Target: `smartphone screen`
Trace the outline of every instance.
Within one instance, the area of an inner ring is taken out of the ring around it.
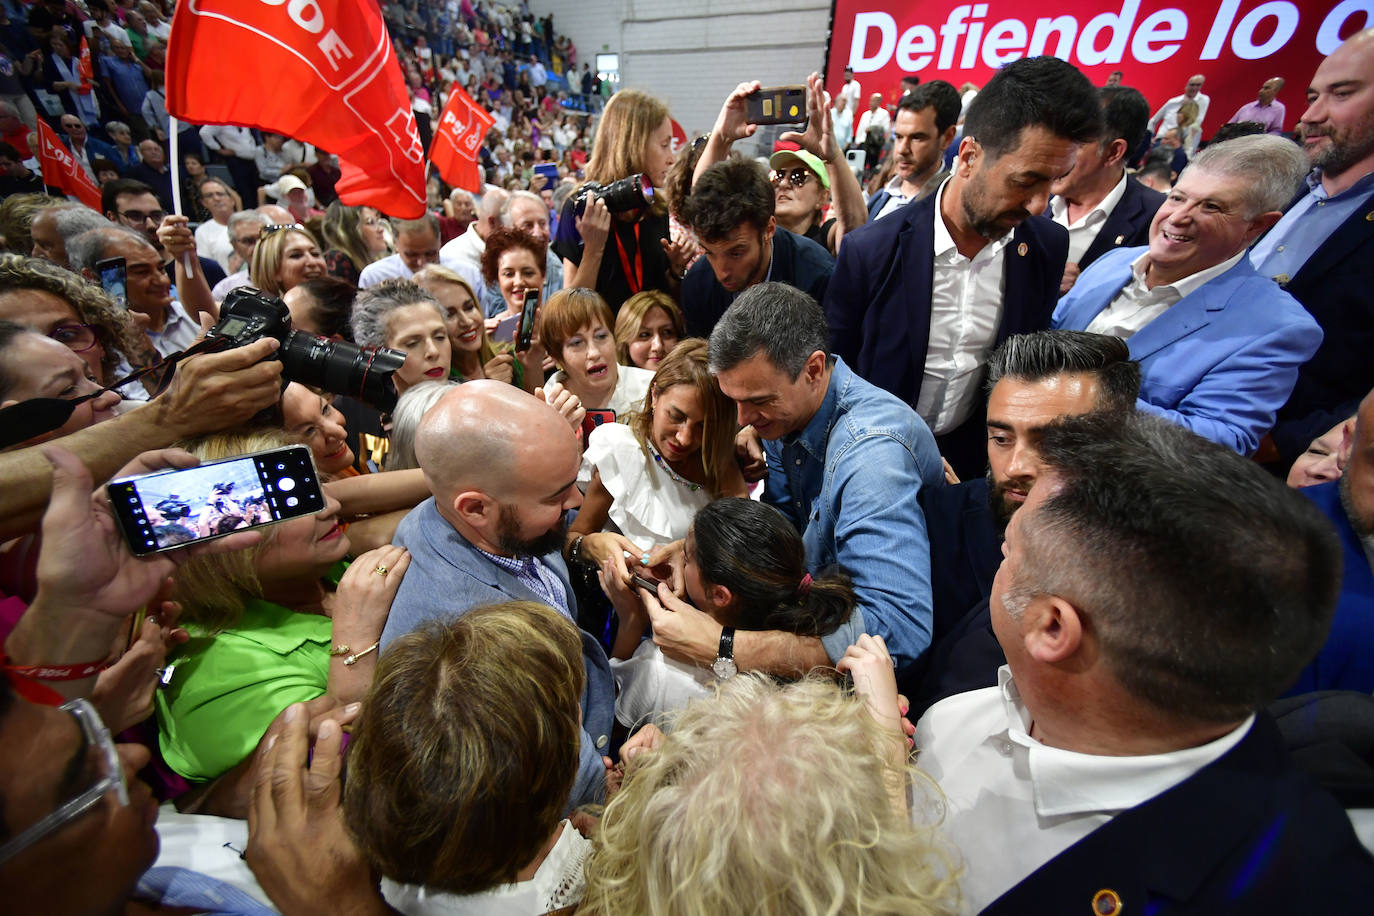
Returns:
[[[541,294],[541,289],[531,289],[525,291],[518,332],[516,336],[515,352],[523,352],[529,350],[531,346],[537,310]]]
[[[546,187],[551,188],[557,184],[559,180],[558,169],[557,165],[553,163],[539,163],[534,166],[533,171],[537,174],[543,175],[546,180]]]
[[[121,257],[99,260],[96,266],[102,288],[120,307],[127,307],[127,272],[125,259]]]
[[[290,446],[204,464],[194,468],[170,470],[112,481],[107,487],[111,508],[133,553],[142,556],[321,511],[325,502],[309,449],[304,446]]]

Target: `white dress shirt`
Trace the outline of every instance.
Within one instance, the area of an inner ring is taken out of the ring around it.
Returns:
[[[1247,253],[1243,250],[1227,260],[1170,284],[1160,284],[1151,289],[1146,286],[1146,270],[1149,264],[1149,252],[1144,252],[1131,263],[1132,278],[1110,303],[1090,321],[1085,331],[1114,336],[1127,340],[1181,299],[1234,266]]]
[[[852,79],[842,85],[835,99],[836,108],[841,100],[847,100],[847,107],[850,112],[857,112],[863,95],[860,83],[856,79]]]
[[[934,254],[929,338],[924,365],[923,379],[915,409],[937,436],[951,431],[967,420],[982,397],[983,368],[995,343],[1003,311],[1004,254],[1013,232],[985,245],[971,260],[960,254],[941,216],[943,192],[949,187],[947,182],[938,190],[935,205],[933,243]]]
[[[168,307],[164,324],[161,332],[147,331],[147,335],[156,350],[161,356],[166,357],[190,347],[200,335],[199,323],[194,320],[180,303],[173,300]]]
[[[1156,137],[1161,136],[1170,129],[1177,126],[1177,118],[1179,109],[1188,98],[1185,94],[1170,98],[1150,119],[1149,126]],[[1210,97],[1200,91],[1194,99],[1198,106],[1198,117],[1195,123],[1200,126],[1204,122],[1210,102]]]
[[[1069,230],[1069,242],[1068,263],[1078,264],[1094,241],[1102,226],[1123,197],[1127,186],[1128,177],[1123,170],[1120,180],[1102,201],[1071,225],[1068,220],[1068,204],[1062,197],[1056,196],[1051,199],[1050,204],[1052,220]]]
[[[204,145],[212,150],[252,161],[255,157],[257,145],[251,130],[247,128],[227,125],[207,125],[200,128],[199,134]]]
[[[875,110],[866,110],[859,119],[855,129],[854,143],[862,144],[866,138],[868,129],[872,126],[881,127],[884,140],[890,135],[891,117],[885,108],[881,106]]]
[[[476,220],[467,227],[464,233],[444,244],[440,251],[440,264],[461,273],[460,266],[464,265],[477,270],[480,276],[481,268],[481,259],[486,244],[476,230]]]
[[[211,219],[200,224],[193,233],[198,252],[202,255],[213,259],[228,272],[230,259],[234,250],[229,234],[227,224],[221,224]]]
[[[962,851],[964,870],[961,880],[964,912],[977,913],[1052,859],[1122,812],[1135,807],[1176,786],[1232,749],[1246,735],[1255,720],[1253,715],[1225,736],[1197,747],[1148,756],[1095,756],[1047,746],[1030,736],[1032,720],[1014,684],[1009,667],[1000,668],[998,686],[951,696],[930,708],[916,726],[917,765],[938,783],[946,798],[942,832]]]
[[[398,252],[365,266],[359,276],[358,289],[366,289],[392,279],[411,279],[415,273],[405,263]],[[483,286],[480,273],[463,264],[447,265],[471,285],[479,295]]]

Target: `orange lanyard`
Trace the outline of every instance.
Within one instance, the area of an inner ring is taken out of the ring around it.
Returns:
[[[612,233],[615,238],[619,255],[629,288],[632,294],[638,293],[643,288],[643,267],[642,250],[640,246],[640,221],[635,221],[633,229],[636,243],[635,262],[635,268],[632,272],[629,256],[621,239],[613,226]]]

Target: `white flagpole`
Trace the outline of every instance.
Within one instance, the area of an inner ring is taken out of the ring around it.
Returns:
[[[179,133],[177,119],[168,113],[169,147],[169,156],[171,160],[171,186],[173,210],[174,214],[179,216],[183,215],[183,210],[181,196],[180,173],[182,166],[178,153],[178,138]],[[193,271],[193,264],[191,252],[186,252],[184,256],[184,264],[188,277]]]

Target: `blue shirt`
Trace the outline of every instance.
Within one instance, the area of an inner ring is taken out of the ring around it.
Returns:
[[[901,675],[930,645],[932,629],[932,596],[927,529],[917,496],[922,487],[944,486],[943,466],[935,440],[927,425],[907,404],[855,375],[844,362],[836,357],[823,403],[803,430],[763,444],[768,463],[767,487],[763,500],[781,510],[802,533],[809,570],[814,574],[834,564],[851,577],[867,631],[883,637]],[[831,659],[838,659],[855,634],[846,626],[822,640]]]
[[[130,117],[141,114],[142,104],[149,88],[140,65],[134,61],[124,61],[112,56],[102,56],[100,63],[103,74],[109,79]]]
[[[567,595],[557,575],[536,557],[509,557],[493,554],[479,548],[479,552],[496,565],[509,572],[541,598],[545,604],[572,620],[574,619],[570,611]]]
[[[1250,251],[1250,262],[1262,276],[1273,278],[1284,285],[1296,275],[1307,261],[1337,228],[1374,195],[1374,171],[1367,174],[1345,191],[1333,197],[1329,196],[1322,185],[1320,169],[1314,169],[1306,178],[1309,192],[1290,208],[1272,229]]]

